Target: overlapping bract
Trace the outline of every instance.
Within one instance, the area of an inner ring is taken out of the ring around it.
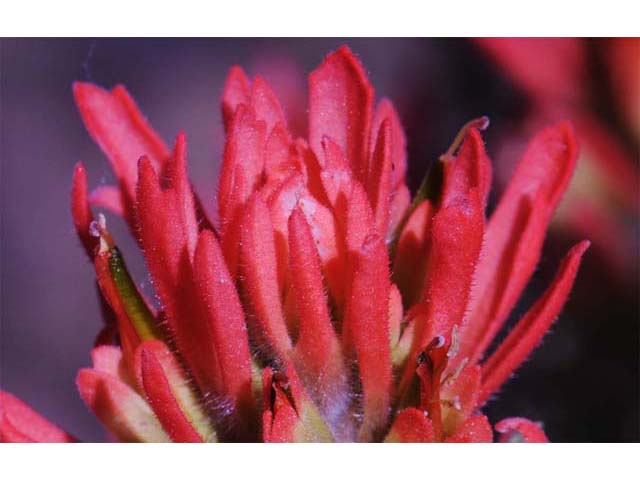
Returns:
[[[215,226],[207,220],[187,178],[185,136],[179,134],[172,154],[158,138],[122,87],[109,92],[92,85],[76,84],[73,90],[87,128],[111,162],[120,184],[89,195],[85,170],[79,163],[73,178],[72,211],[78,234],[93,261],[110,320],[93,352],[93,368],[81,370],[77,382],[83,399],[110,431],[124,441],[402,441],[493,442],[493,430],[480,409],[539,342],[567,298],[587,242],[572,248],[548,290],[520,321],[500,347],[484,362],[483,355],[527,284],[540,255],[546,227],[574,168],[576,149],[570,124],[558,124],[534,137],[509,187],[489,221],[484,217],[492,174],[479,129],[472,124],[432,171],[427,194],[412,203],[405,183],[406,143],[398,115],[387,99],[375,106],[373,90],[360,63],[345,46],[330,55],[310,77],[309,139],[294,139],[288,131],[285,116],[273,92],[260,76],[250,81],[237,66],[231,70],[221,100],[227,139],[218,187],[218,214]],[[89,203],[123,213],[142,248],[161,308],[154,311],[135,286],[101,216],[94,220]],[[495,426],[501,440],[546,441],[538,425],[515,417]],[[13,439],[5,424],[32,440],[64,439],[58,435],[31,434],[3,412],[0,423],[3,439]]]

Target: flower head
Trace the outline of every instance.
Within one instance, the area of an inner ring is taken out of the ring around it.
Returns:
[[[80,370],[77,381],[81,396],[106,427],[123,441],[451,441],[493,441],[493,429],[480,409],[534,349],[560,311],[570,291],[587,241],[570,250],[551,285],[489,357],[485,353],[513,308],[537,265],[548,223],[572,175],[577,151],[571,126],[565,122],[543,130],[531,142],[501,200],[488,221],[485,216],[492,169],[481,136],[487,119],[470,122],[433,168],[413,200],[406,185],[406,141],[398,114],[388,99],[374,104],[374,92],[361,65],[346,46],[330,54],[310,76],[308,139],[293,139],[276,96],[262,77],[249,80],[238,66],[230,70],[222,100],[226,140],[217,194],[217,218],[209,220],[187,177],[185,134],[179,134],[171,152],[145,120],[123,87],[107,91],[91,84],[75,83],[74,94],[86,127],[110,160],[119,185],[89,191],[83,165],[75,166],[71,209],[79,236],[96,269],[97,281],[105,301],[106,325],[92,353],[93,368]],[[89,206],[106,208],[125,217],[142,250],[157,293],[158,309],[142,295],[130,275],[101,214],[95,218]],[[538,424],[513,417],[495,425],[500,440],[546,441]],[[10,427],[35,441],[46,438],[29,432],[29,413],[16,423],[12,399],[0,414],[0,435],[11,441]]]

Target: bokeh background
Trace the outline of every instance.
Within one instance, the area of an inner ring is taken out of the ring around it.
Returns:
[[[91,186],[114,182],[106,159],[85,132],[73,102],[71,87],[73,80],[88,80],[106,87],[124,83],[154,126],[169,144],[181,129],[188,135],[190,174],[203,201],[213,211],[216,179],[224,141],[219,102],[225,75],[232,64],[240,64],[251,74],[262,73],[274,86],[300,135],[305,132],[306,76],[328,52],[346,42],[366,66],[378,97],[387,96],[396,103],[409,138],[409,182],[415,190],[430,163],[445,151],[462,123],[485,113],[492,119],[485,139],[496,170],[493,205],[533,129],[564,116],[576,121],[583,145],[579,171],[549,233],[538,270],[511,321],[516,320],[548,284],[563,253],[581,237],[594,239],[565,310],[544,342],[486,410],[492,422],[507,416],[524,416],[543,422],[552,441],[639,441],[639,401],[638,144],[640,119],[633,105],[640,105],[639,90],[623,78],[640,79],[638,41],[629,41],[620,49],[616,40],[546,40],[505,43],[459,39],[2,39],[0,44],[1,270],[0,384],[82,440],[103,441],[108,439],[75,390],[76,370],[90,364],[89,351],[102,324],[91,268],[74,233],[68,207],[73,164],[81,159],[87,167]],[[122,221],[106,215],[110,226],[144,292],[151,289],[142,259]]]

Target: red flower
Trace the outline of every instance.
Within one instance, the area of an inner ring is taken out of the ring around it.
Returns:
[[[90,84],[75,84],[74,93],[87,129],[109,158],[120,185],[100,188],[89,195],[85,170],[79,163],[73,176],[72,215],[83,245],[95,264],[98,283],[107,304],[107,325],[92,353],[94,368],[80,370],[77,381],[81,396],[108,429],[123,441],[405,441],[492,442],[493,430],[480,409],[534,349],[564,305],[588,241],[571,249],[549,288],[487,359],[483,356],[529,281],[540,255],[546,228],[575,167],[576,147],[571,126],[564,123],[543,130],[532,141],[502,199],[488,222],[484,214],[491,181],[491,167],[480,133],[486,120],[470,122],[430,173],[412,203],[405,182],[406,163],[405,140],[397,113],[387,99],[374,106],[374,94],[361,65],[345,46],[329,56],[310,77],[309,139],[292,139],[277,99],[261,76],[249,81],[240,68],[231,69],[223,95],[222,107],[227,137],[218,189],[218,219],[211,223],[193,192],[187,176],[185,135],[179,134],[172,153],[155,134],[122,86],[109,92]],[[140,294],[100,216],[95,221],[89,205],[105,207],[124,216],[142,247],[161,307],[157,310]],[[0,429],[3,440],[66,440],[65,436],[4,393]],[[544,433],[532,422],[514,417],[496,425],[500,440],[546,441]]]

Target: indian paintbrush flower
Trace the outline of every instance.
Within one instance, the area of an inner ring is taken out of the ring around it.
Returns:
[[[77,163],[73,178],[72,217],[83,246],[93,263],[104,302],[105,325],[92,352],[93,367],[80,370],[76,381],[82,398],[109,431],[123,441],[329,441],[492,442],[495,433],[481,409],[538,344],[566,301],[588,241],[571,248],[551,285],[489,356],[484,355],[530,279],[539,259],[546,228],[574,170],[577,150],[571,125],[564,122],[543,130],[532,140],[491,218],[484,217],[491,181],[491,166],[480,133],[489,124],[485,117],[468,123],[430,172],[412,201],[406,182],[406,141],[397,112],[386,98],[374,106],[374,92],[360,63],[345,46],[328,56],[310,76],[308,139],[293,139],[277,98],[261,76],[249,80],[238,66],[231,69],[223,92],[222,105],[226,139],[217,193],[217,218],[209,220],[187,177],[185,134],[178,135],[172,152],[155,133],[121,85],[109,91],[88,83],[74,84],[75,99],[89,133],[108,156],[119,185],[99,187],[90,194],[84,165]],[[91,207],[102,207],[125,217],[142,250],[157,294],[158,308],[142,296],[100,214],[94,217]],[[73,440],[8,393],[1,393],[0,436],[4,441],[68,441]],[[511,417],[494,426],[500,441],[547,441],[538,423]]]

